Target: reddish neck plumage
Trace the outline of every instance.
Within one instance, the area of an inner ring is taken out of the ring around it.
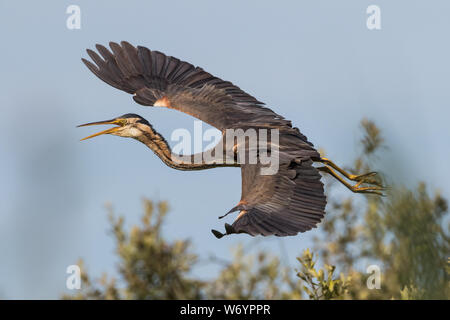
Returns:
[[[174,154],[169,145],[162,135],[160,134],[150,126],[144,125],[139,125],[139,127],[141,134],[134,138],[149,147],[167,166],[168,166],[178,170],[190,171],[191,170],[201,170],[219,167],[237,167],[240,165],[235,161],[232,163],[223,163],[207,162],[203,159],[208,159],[204,152],[185,156]]]

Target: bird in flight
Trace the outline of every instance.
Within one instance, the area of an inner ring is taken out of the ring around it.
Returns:
[[[164,107],[181,111],[213,126],[223,133],[218,149],[231,156],[224,161],[210,161],[205,152],[187,156],[175,155],[162,135],[157,132],[148,121],[136,114],[126,114],[110,120],[88,123],[79,126],[103,125],[108,124],[116,126],[81,139],[83,140],[104,134],[108,134],[136,139],[151,149],[166,165],[179,170],[200,170],[218,167],[241,167],[242,193],[240,201],[226,215],[235,212],[239,212],[233,224],[225,224],[225,234],[216,230],[211,231],[217,238],[236,233],[246,233],[252,236],[261,235],[290,236],[315,228],[325,214],[326,199],[320,172],[326,173],[335,178],[353,192],[382,195],[383,187],[372,178],[375,172],[358,175],[349,174],[330,160],[322,157],[319,153],[303,134],[287,120],[267,107],[262,103],[230,82],[221,80],[200,68],[157,51],[153,51],[141,46],[135,47],[124,41],[119,44],[110,42],[110,50],[99,44],[95,45],[98,53],[88,49],[87,53],[93,62],[82,59],[85,65],[99,78],[111,86],[133,95],[133,99],[140,105]],[[263,130],[276,130],[279,139],[267,141],[268,149],[275,148],[279,165],[275,174],[262,174],[261,169],[266,165],[259,161],[255,163],[243,161],[238,155],[238,149],[248,153],[252,150],[247,140],[240,144],[233,138],[231,142],[225,140],[226,132],[231,129],[238,130],[254,129],[257,133]]]

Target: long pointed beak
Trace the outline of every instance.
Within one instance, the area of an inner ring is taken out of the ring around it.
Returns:
[[[114,127],[91,135],[84,138],[79,141],[81,141],[95,137],[100,135],[112,133],[118,130],[122,125],[121,121],[118,119],[111,119],[113,120],[101,121],[88,123],[76,126],[79,127],[89,126],[98,125],[102,125],[109,124],[118,125],[119,127]]]

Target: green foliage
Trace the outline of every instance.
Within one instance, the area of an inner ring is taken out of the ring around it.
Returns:
[[[157,203],[157,211],[150,200],[144,200],[144,213],[141,220],[141,225],[132,227],[129,231],[125,230],[123,218],[116,218],[110,211],[110,220],[113,236],[116,242],[116,251],[119,258],[118,271],[120,279],[109,278],[105,273],[99,280],[92,280],[87,273],[82,260],[77,263],[82,271],[82,288],[78,294],[62,296],[67,299],[301,299],[308,296],[314,299],[328,299],[339,298],[346,289],[347,281],[342,274],[340,279],[333,278],[335,267],[326,265],[326,272],[322,269],[316,270],[313,255],[307,250],[298,260],[302,266],[296,275],[292,270],[282,266],[278,258],[261,251],[254,254],[247,253],[241,245],[234,250],[233,259],[229,262],[222,262],[222,267],[217,278],[209,281],[190,279],[189,273],[197,262],[197,256],[190,252],[190,244],[187,240],[168,242],[162,235],[161,230],[168,208],[165,202]]]
[[[217,278],[213,280],[207,285],[205,297],[212,299],[297,299],[301,298],[301,287],[299,281],[294,279],[290,275],[290,270],[282,267],[278,258],[262,252],[255,254],[247,254],[241,245],[234,250],[233,258],[231,262],[225,264]]]
[[[149,200],[144,200],[144,212],[140,225],[126,231],[123,218],[115,218],[110,212],[110,219],[118,257],[118,280],[104,275],[99,280],[92,280],[85,271],[82,260],[78,263],[82,270],[82,290],[75,295],[64,297],[74,299],[303,299],[450,299],[450,245],[447,202],[440,194],[430,195],[423,183],[412,189],[391,183],[385,199],[373,195],[363,196],[351,194],[346,198],[333,198],[336,182],[327,178],[327,186],[329,202],[325,219],[320,225],[321,233],[315,240],[314,253],[307,249],[297,258],[300,268],[296,271],[282,266],[278,257],[262,251],[254,253],[246,252],[242,246],[236,247],[231,261],[223,261],[217,277],[208,281],[192,278],[191,273],[198,259],[187,240],[166,241],[162,233],[162,227],[168,208],[166,202],[160,202],[155,205]],[[370,120],[362,120],[361,154],[354,161],[352,173],[357,174],[372,171],[380,152],[386,150],[380,130]],[[371,264],[379,265],[381,272],[381,288],[370,290],[366,284],[369,276],[364,269]],[[386,185],[386,177],[380,175],[373,178]],[[317,267],[316,261],[323,262],[323,268]]]
[[[121,282],[125,283],[125,287],[120,289],[117,285],[117,281],[113,279],[108,281],[105,275],[99,282],[99,288],[83,271],[82,280],[84,290],[74,298],[99,299],[198,299],[202,297],[200,291],[203,285],[201,281],[190,279],[189,273],[197,258],[195,254],[189,253],[189,244],[188,240],[169,242],[162,237],[161,229],[168,207],[166,202],[158,202],[155,209],[152,201],[144,200],[144,213],[141,220],[141,226],[135,226],[128,232],[124,230],[124,221],[122,217],[116,219],[111,211],[110,220],[114,238],[116,242],[116,249],[119,259],[118,271],[121,277]]]
[[[445,224],[448,213],[447,201],[438,194],[430,196],[426,189],[425,184],[421,183],[413,190],[391,183],[387,197],[383,200],[378,197],[367,196],[365,202],[356,204],[353,197],[332,200],[332,207],[322,225],[323,234],[315,240],[318,244],[315,249],[326,263],[335,263],[342,270],[352,276],[353,283],[347,298],[358,299],[403,299],[407,298],[426,299],[446,299],[450,298],[449,283],[449,274],[445,272],[447,258],[450,251],[449,231]],[[362,153],[355,161],[356,174],[373,170],[371,165],[376,159],[379,152],[384,149],[383,142],[379,129],[370,121],[362,120],[363,132]],[[362,266],[376,263],[382,270],[382,285],[380,290],[369,290],[365,284],[367,276],[363,270],[359,270],[354,266]],[[333,185],[329,185],[329,189],[333,190]]]
[[[304,251],[302,256],[297,258],[301,265],[300,271],[296,275],[304,281],[303,289],[310,299],[319,300],[327,299],[326,300],[339,298],[343,298],[345,295],[350,282],[350,277],[346,277],[341,273],[339,278],[333,278],[335,266],[325,265],[325,272],[323,268],[318,270],[315,267],[314,254],[308,249]]]

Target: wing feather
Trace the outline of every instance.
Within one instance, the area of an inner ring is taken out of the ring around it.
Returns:
[[[134,95],[135,101],[143,105],[153,106],[158,97],[166,96],[169,100],[173,98],[167,90],[172,86],[177,85],[179,98],[181,95],[180,91],[184,90],[187,96],[193,97],[197,91],[193,90],[208,86],[215,90],[209,90],[209,94],[214,95],[216,89],[222,97],[222,103],[227,103],[226,108],[219,103],[210,106],[211,111],[206,114],[195,109],[203,108],[209,97],[204,95],[204,102],[199,106],[193,103],[183,106],[175,102],[170,103],[172,108],[191,114],[196,114],[198,118],[222,130],[234,125],[243,125],[247,123],[262,123],[272,128],[282,126],[293,129],[290,122],[263,105],[264,104],[229,81],[224,81],[212,75],[201,68],[173,57],[168,56],[158,51],[153,51],[141,46],[135,47],[123,40],[120,44],[111,42],[109,51],[105,46],[97,44],[96,48],[100,55],[88,49],[87,53],[93,62],[83,59],[87,67],[99,78],[114,87]],[[307,137],[301,136],[306,141]],[[181,99],[184,103],[187,99]],[[197,97],[196,102],[200,102]]]
[[[232,225],[235,233],[247,233],[253,236],[258,235],[269,235],[284,236],[295,235],[300,232],[304,232],[316,227],[325,214],[326,198],[324,194],[323,184],[320,180],[320,174],[312,165],[312,160],[307,160],[300,163],[294,161],[281,167],[277,174],[272,176],[262,176],[258,174],[260,165],[241,165],[243,188],[241,202],[241,213]],[[296,174],[293,178],[288,171],[295,170]]]

